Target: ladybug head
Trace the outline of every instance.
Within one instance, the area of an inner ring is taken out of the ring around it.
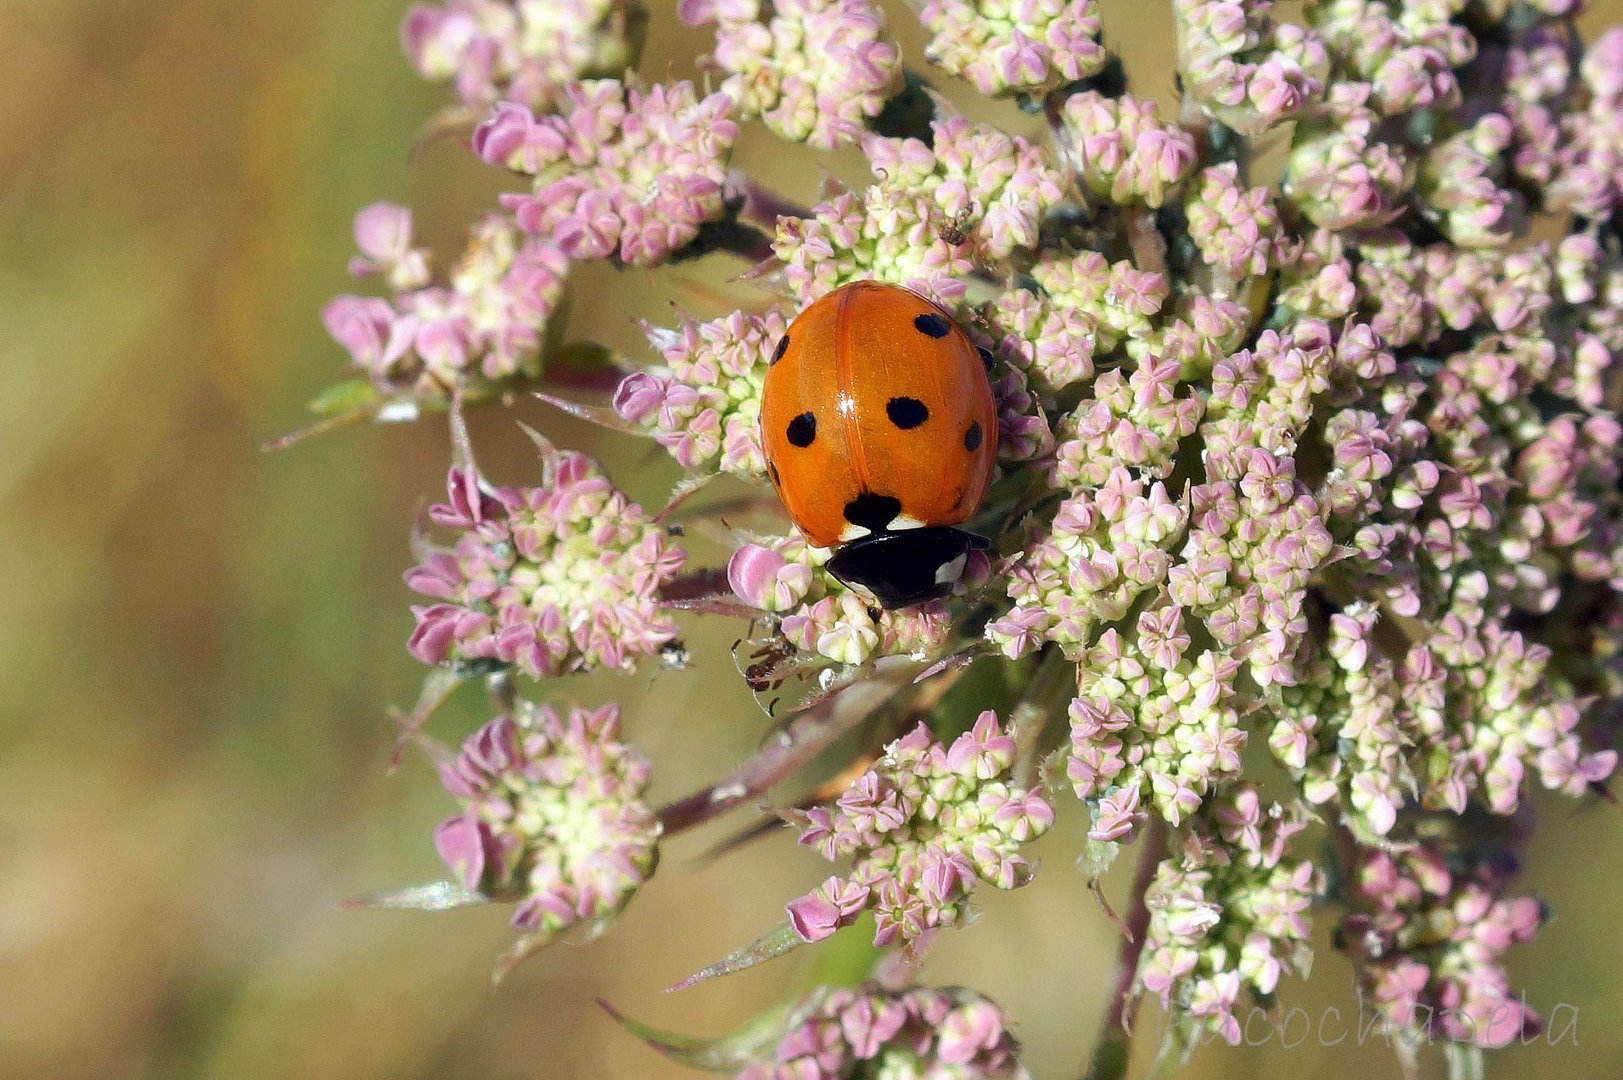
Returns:
[[[988,547],[986,538],[948,526],[931,526],[894,531],[881,531],[842,546],[826,564],[828,570],[845,583],[872,595],[886,609],[902,608],[948,595],[963,572],[970,550]]]

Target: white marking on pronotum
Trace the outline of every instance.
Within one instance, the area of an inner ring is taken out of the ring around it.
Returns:
[[[936,569],[935,580],[937,584],[945,584],[957,581],[961,577],[967,562],[967,551],[949,562],[941,565]]]
[[[924,522],[905,514],[899,514],[889,524],[888,528],[893,531],[897,531],[920,528],[924,526]]]

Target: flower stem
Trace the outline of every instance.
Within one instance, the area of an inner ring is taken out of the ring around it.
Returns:
[[[743,191],[744,201],[739,214],[739,220],[761,227],[769,233],[776,229],[780,217],[803,218],[811,216],[810,211],[771,189],[752,180],[746,180]]]
[[[1029,784],[1037,778],[1046,733],[1053,720],[1064,715],[1068,702],[1075,694],[1075,665],[1056,647],[1051,646],[1039,662],[1037,669],[1011,716],[1020,749],[1017,758],[1017,775],[1021,782]]]
[[[1133,998],[1133,988],[1150,918],[1147,895],[1166,849],[1166,826],[1160,818],[1152,816],[1145,833],[1132,884],[1122,943],[1118,953],[1113,991],[1101,1027],[1100,1037],[1085,1077],[1089,1080],[1121,1080],[1126,1076],[1131,1047],[1130,1015]]]

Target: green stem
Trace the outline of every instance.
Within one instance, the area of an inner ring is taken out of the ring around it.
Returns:
[[[1118,955],[1113,992],[1102,1023],[1100,1036],[1085,1080],[1124,1080],[1131,1055],[1131,1036],[1129,1014],[1133,999],[1133,990],[1150,919],[1147,895],[1167,846],[1167,834],[1164,822],[1159,817],[1152,817],[1141,842],[1142,846],[1132,883],[1122,942]]]
[[[1051,646],[1043,655],[1019,702],[1012,711],[1011,718],[1019,748],[1016,761],[1017,776],[1022,783],[1029,784],[1034,780],[1044,744],[1043,737],[1055,717],[1064,715],[1068,703],[1075,695],[1075,667],[1058,648]]]

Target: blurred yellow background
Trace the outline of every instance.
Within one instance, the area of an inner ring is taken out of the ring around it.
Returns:
[[[408,656],[407,533],[417,506],[440,491],[447,441],[443,422],[339,432],[269,457],[258,444],[304,421],[303,403],[339,373],[343,357],[318,323],[322,301],[345,288],[352,212],[376,198],[409,202],[438,251],[454,252],[461,226],[493,200],[492,178],[449,141],[406,160],[419,126],[448,95],[415,79],[396,45],[405,0],[287,0],[248,6],[197,0],[10,0],[0,12],[0,536],[0,954],[0,1077],[686,1077],[613,1025],[594,997],[659,1026],[719,1033],[839,962],[826,946],[674,996],[661,989],[778,920],[782,902],[824,877],[827,864],[780,836],[708,868],[696,857],[731,826],[674,840],[655,882],[602,941],[548,950],[491,993],[490,962],[512,939],[500,909],[444,914],[338,911],[342,897],[440,875],[429,834],[449,805],[421,762],[385,775],[393,736],[384,708],[412,700],[422,671]],[[1576,1042],[1515,1048],[1491,1058],[1488,1076],[1623,1077],[1623,942],[1615,893],[1623,865],[1615,809],[1549,805],[1526,880],[1557,912],[1538,944],[1517,951],[1511,972],[1534,1006],[1577,1008]],[[1038,847],[1049,863],[1032,888],[986,901],[987,919],[936,947],[926,977],[974,984],[1017,1017],[1036,1077],[1076,1077],[1096,1031],[1115,934],[1067,863],[1078,837],[1075,813]],[[627,730],[656,760],[656,801],[679,795],[747,755],[767,725],[734,674],[727,648],[739,628],[712,619],[690,631],[694,669],[650,679],[576,680],[555,693],[628,703]],[[578,292],[574,330],[645,356],[631,313],[664,317],[671,299],[705,311],[700,284],[751,296],[724,257],[659,276],[591,268]],[[1203,1049],[1186,1076],[1362,1078],[1397,1075],[1382,1046],[1325,1048]],[[517,411],[564,443],[591,445],[634,496],[658,505],[676,476],[666,459],[622,438],[606,440],[535,405]],[[474,426],[484,466],[504,481],[531,475],[511,414],[485,412]],[[688,72],[705,35],[679,27],[658,0],[645,73]],[[1346,964],[1323,940],[1314,982],[1285,988],[1287,1004],[1355,1009]],[[809,200],[822,173],[758,139],[741,147],[740,165],[776,169],[790,194]],[[1129,62],[1158,54],[1140,35],[1166,32],[1166,11],[1107,4],[1107,33],[1127,34]],[[434,722],[447,741],[470,731],[481,703],[471,693]],[[975,113],[1030,128],[1010,107],[978,104]],[[904,50],[919,55],[918,28],[898,12]],[[852,157],[826,156],[828,170],[856,180]]]

